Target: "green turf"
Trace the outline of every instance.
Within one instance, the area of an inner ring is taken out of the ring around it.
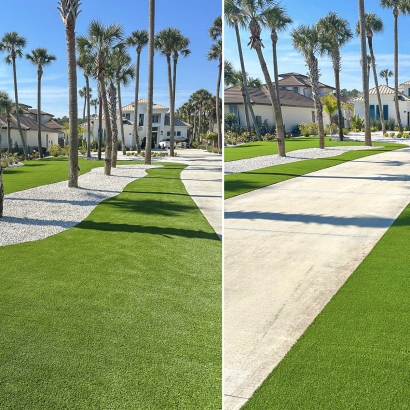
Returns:
[[[278,153],[277,141],[258,141],[256,142],[251,142],[238,146],[227,148],[224,149],[224,159],[226,162],[260,156],[270,155]],[[286,153],[295,150],[311,148],[319,148],[319,141],[318,137],[298,137],[298,138],[285,139],[285,145]],[[343,145],[352,146],[359,145],[363,145],[363,142],[355,142],[345,141],[341,142],[337,141],[330,141],[329,137],[325,137],[325,147],[331,147]]]
[[[167,163],[163,168],[149,169],[148,176],[130,183],[121,194],[103,202],[79,225],[59,234],[40,241],[0,247],[0,329],[0,409],[219,409],[221,401],[221,242],[187,193],[180,179],[180,173],[184,165]]]
[[[5,188],[5,194],[52,183],[63,181],[68,179],[68,157],[57,157],[39,160],[25,161],[24,166],[18,167],[8,168],[4,170],[3,180]],[[84,174],[94,168],[104,166],[104,160],[87,160],[83,158],[79,158],[79,162],[80,174]],[[128,161],[117,161],[118,165],[131,163]],[[14,175],[19,175],[19,178],[14,177]]]
[[[409,374],[410,352],[410,291],[409,249],[410,237],[410,204],[373,249],[290,351],[243,408],[245,410],[284,409],[288,410],[321,409],[325,410],[346,409],[365,409],[378,410],[410,408],[410,379]]]
[[[224,178],[224,189],[225,199],[261,188],[270,185],[333,166],[352,160],[393,150],[408,147],[406,145],[391,143],[383,143],[383,148],[375,149],[361,150],[346,152],[338,156],[320,159],[305,160],[291,163],[273,166],[255,170],[227,175]]]

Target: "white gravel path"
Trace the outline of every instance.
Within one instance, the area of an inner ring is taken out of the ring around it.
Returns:
[[[275,165],[283,164],[305,160],[312,159],[330,157],[341,155],[345,152],[355,150],[371,149],[380,148],[379,146],[339,146],[335,147],[327,147],[323,149],[315,148],[304,149],[292,151],[286,154],[286,157],[281,157],[277,154],[257,157],[235,161],[225,162],[224,169],[225,174],[239,173],[267,167]]]
[[[0,246],[38,240],[53,235],[70,228],[85,219],[100,202],[106,199],[117,195],[122,192],[126,185],[138,178],[144,177],[146,168],[158,167],[154,165],[122,165],[112,169],[111,176],[104,176],[102,167],[93,169],[92,171],[80,176],[78,182],[79,188],[68,188],[66,181],[42,186],[6,195],[4,203],[4,214],[0,221]]]

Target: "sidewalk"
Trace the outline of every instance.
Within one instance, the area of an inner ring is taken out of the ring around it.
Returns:
[[[224,410],[239,409],[275,367],[340,287],[370,251],[410,200],[410,148],[370,156],[329,168],[239,196],[225,200],[224,249]]]

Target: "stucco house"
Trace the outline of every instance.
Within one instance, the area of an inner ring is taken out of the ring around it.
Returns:
[[[379,89],[383,110],[384,119],[394,119],[397,124],[397,121],[395,107],[395,89],[384,85],[379,85]],[[400,84],[399,88],[402,92],[399,91],[398,96],[400,117],[403,126],[410,126],[410,81]],[[369,90],[370,119],[380,119],[380,112],[377,97],[376,87]],[[354,107],[355,114],[360,116],[363,120],[364,116],[364,107],[363,96],[359,95],[358,97],[350,99],[349,101]]]
[[[170,137],[170,121],[168,112],[168,108],[159,104],[153,104],[152,117],[153,121],[152,128],[152,147],[158,147],[159,142]],[[125,144],[128,148],[136,145],[133,135],[133,125],[135,120],[134,115],[134,102],[133,102],[122,107]],[[145,99],[138,99],[138,112],[137,116],[138,124],[138,133],[141,141],[145,142],[147,120],[146,122],[147,112],[147,105],[148,101]],[[174,124],[174,128],[175,138],[182,140],[188,139],[190,125],[179,120],[175,119]],[[96,116],[92,122],[93,131],[95,138],[98,134],[99,120]],[[118,140],[121,141],[121,135],[119,111],[117,111]],[[102,125],[104,138],[105,140],[105,122],[103,118]]]
[[[29,151],[38,150],[38,136],[37,111],[30,106],[23,104],[19,104],[21,113],[20,118],[21,128],[27,144]],[[58,144],[61,133],[61,124],[58,129],[54,125],[55,121],[52,120],[53,115],[45,112],[41,112],[41,126],[42,148],[46,147],[50,144]],[[18,130],[17,119],[14,111],[11,115],[11,138],[13,147],[21,147],[22,145],[21,138]],[[0,149],[5,149],[8,147],[7,134],[7,115],[0,115]],[[48,126],[50,123],[52,126]]]
[[[285,131],[289,132],[296,128],[301,123],[316,122],[316,113],[312,96],[312,89],[307,76],[297,73],[292,72],[279,75],[279,94]],[[266,85],[261,88],[256,88],[248,87],[249,93],[256,119],[260,125],[265,125],[265,129],[270,132],[275,126],[275,122],[270,97]],[[234,113],[238,120],[239,125],[246,126],[245,111],[243,98],[240,87],[231,87],[224,90],[224,97],[225,113]],[[319,83],[320,95],[323,96],[334,91],[334,87]],[[251,127],[253,126],[252,117],[250,116]]]

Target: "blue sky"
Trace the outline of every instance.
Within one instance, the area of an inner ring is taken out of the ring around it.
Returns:
[[[288,15],[293,19],[293,23],[286,32],[279,33],[279,40],[277,49],[279,73],[292,72],[306,74],[308,70],[301,55],[293,48],[290,36],[290,30],[301,24],[314,24],[332,10],[349,21],[352,30],[354,32],[358,18],[358,8],[357,1],[344,1],[332,2],[321,0],[312,0],[305,3],[294,1],[282,1],[281,5],[286,8]],[[387,68],[394,71],[393,52],[394,43],[393,30],[393,15],[391,9],[383,9],[379,6],[379,2],[366,0],[365,4],[366,12],[374,13],[384,20],[384,33],[374,35],[373,47],[375,52],[377,73]],[[342,55],[341,88],[361,90],[360,41],[356,35],[350,42],[341,49]],[[410,16],[399,16],[399,83],[410,80],[410,40],[409,36]],[[247,31],[241,31],[241,37],[245,60],[246,70],[251,77],[259,77],[265,83],[255,51],[246,46],[249,36]],[[232,62],[235,68],[239,70],[240,66],[237,50],[235,34],[233,29],[225,26],[224,36],[225,40],[224,59]],[[325,57],[319,59],[319,66],[321,73],[320,81],[334,87],[334,78],[331,60]],[[265,47],[263,51],[266,60],[272,77],[273,77],[271,40],[269,31],[264,29],[261,36]],[[373,74],[370,76],[370,87],[374,87]],[[389,86],[394,85],[394,77],[390,77]],[[385,84],[384,79],[378,77],[379,84]]]
[[[28,41],[24,53],[30,53],[34,48],[45,47],[51,53],[56,55],[57,59],[51,66],[45,68],[42,83],[42,110],[54,114],[57,118],[68,114],[67,58],[66,54],[65,29],[57,9],[57,0],[21,0],[17,6],[7,7],[7,11],[0,13],[0,38],[7,32],[16,31]],[[192,93],[201,88],[209,90],[214,95],[216,91],[217,61],[207,61],[206,55],[212,43],[207,31],[216,17],[221,14],[222,6],[221,0],[197,0],[188,7],[186,0],[156,0],[156,13],[155,32],[170,26],[178,29],[191,40],[190,47],[192,54],[186,58],[179,58],[177,75],[176,108],[186,102]],[[105,24],[122,23],[126,37],[134,30],[148,29],[148,0],[126,0],[120,3],[97,0],[82,0],[81,11],[78,17],[76,31],[80,35],[85,34],[91,20],[98,20]],[[26,58],[17,60],[17,66],[19,101],[37,108],[37,74],[36,69]],[[166,65],[165,57],[156,52],[154,64],[154,102],[169,107]],[[0,53],[0,90],[6,90],[14,101],[12,68],[4,63],[5,53]],[[141,53],[140,90],[140,98],[146,98],[147,88],[147,46]],[[133,101],[135,81],[130,87],[122,91],[123,105]],[[82,88],[85,84],[84,76],[78,69],[78,88]],[[93,98],[97,96],[96,82],[92,81]],[[82,118],[83,99],[79,99],[79,114]],[[130,48],[129,52],[135,64],[136,51]]]

